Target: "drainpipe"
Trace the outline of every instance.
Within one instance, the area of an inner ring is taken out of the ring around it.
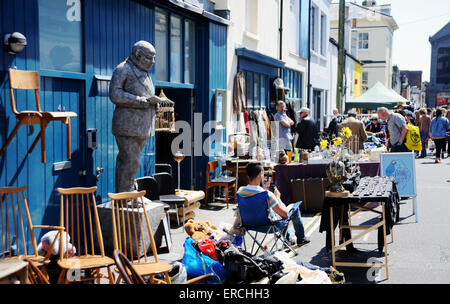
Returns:
[[[309,8],[308,27],[308,77],[307,96],[307,107],[310,108],[311,108],[311,85],[310,76],[311,64],[310,66],[311,58],[311,40],[310,42],[311,36],[311,8],[312,4],[311,0],[309,0]]]
[[[284,4],[282,3],[285,1],[281,0],[280,15],[280,20],[279,35],[280,39],[279,50],[280,51],[279,58],[281,62],[283,56],[282,55],[283,47],[282,49],[283,37],[283,8]]]

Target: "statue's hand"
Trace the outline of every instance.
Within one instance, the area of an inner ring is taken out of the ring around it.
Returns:
[[[146,97],[138,96],[137,99],[140,105],[143,105],[144,107],[148,107],[150,104],[147,99]]]
[[[165,100],[157,96],[153,96],[148,98],[147,97],[147,101],[151,104],[154,104],[155,105],[159,103],[161,103]]]
[[[166,98],[162,98],[157,96],[153,96],[153,97],[148,98],[148,101],[152,104],[159,104],[163,103],[167,105],[174,106],[175,103]]]

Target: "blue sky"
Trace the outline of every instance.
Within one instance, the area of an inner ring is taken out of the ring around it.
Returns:
[[[392,9],[391,14],[399,26],[398,30],[394,32],[393,45],[393,64],[398,66],[401,70],[423,70],[423,81],[429,81],[430,69],[431,47],[428,38],[436,33],[450,21],[450,0],[378,0],[376,4],[391,4]],[[361,4],[362,0],[353,1],[346,1]],[[340,0],[333,0],[333,3],[338,3]]]
[[[390,0],[377,1],[377,4],[386,4],[390,3],[392,8],[391,14],[394,18],[399,26],[398,30],[394,32],[393,47],[393,64],[397,64],[401,70],[423,70],[423,81],[429,81],[430,69],[431,45],[428,38],[436,33],[450,21],[450,0]]]

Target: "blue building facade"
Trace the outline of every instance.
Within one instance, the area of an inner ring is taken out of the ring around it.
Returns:
[[[57,187],[98,186],[97,203],[107,201],[107,193],[114,193],[115,160],[118,152],[114,137],[111,132],[111,125],[114,108],[108,97],[108,86],[114,68],[128,57],[135,41],[145,40],[154,44],[157,51],[156,64],[150,73],[158,95],[162,88],[167,97],[176,102],[176,119],[193,123],[195,113],[201,113],[203,122],[210,120],[215,89],[226,89],[226,56],[227,22],[209,9],[206,0],[203,6],[195,6],[178,1],[124,0],[18,0],[0,2],[0,33],[4,36],[9,33],[19,32],[27,37],[27,45],[23,51],[15,55],[10,54],[3,49],[0,53],[0,142],[2,146],[16,124],[16,118],[11,109],[9,87],[8,68],[39,71],[41,107],[45,111],[75,111],[78,116],[71,119],[71,160],[66,159],[66,127],[60,122],[51,122],[46,130],[46,163],[41,162],[40,143],[31,154],[27,152],[39,130],[39,126],[22,126],[5,152],[0,158],[0,187],[28,185],[27,198],[34,223],[57,224],[59,219],[59,197],[56,192]],[[142,165],[137,176],[152,175],[155,171],[155,162],[172,162],[175,178],[178,173],[175,164],[163,151],[170,149],[171,137],[158,132],[148,142],[142,155]],[[195,173],[205,170],[208,159],[204,154],[194,157],[187,157],[181,164],[182,188],[203,189],[204,181]],[[18,110],[35,110],[33,92],[18,91],[16,95]],[[96,150],[88,147],[87,130],[96,131],[97,145]],[[208,137],[209,133],[201,133],[202,141]]]
[[[428,107],[434,107],[447,104],[450,104],[450,22],[429,39],[432,47],[430,81],[427,94],[427,103]]]

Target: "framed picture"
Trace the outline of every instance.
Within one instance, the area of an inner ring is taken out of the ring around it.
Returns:
[[[224,108],[225,110],[227,106],[227,99],[226,101],[227,95],[227,90],[217,89],[215,91],[215,100],[214,119],[218,122],[216,123],[221,124],[226,120]]]
[[[380,158],[381,176],[393,177],[397,185],[397,189],[400,197],[417,197],[416,186],[415,157],[413,152],[406,152],[404,153],[382,153]]]

